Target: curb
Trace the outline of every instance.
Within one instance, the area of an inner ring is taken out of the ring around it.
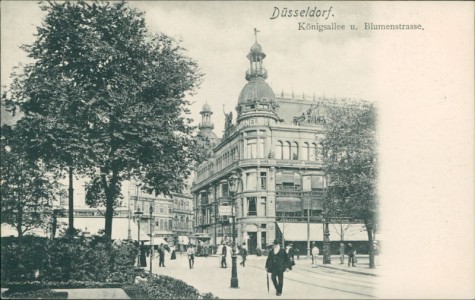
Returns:
[[[364,275],[378,277],[378,275],[377,274],[369,273],[361,271],[352,270],[340,268],[330,266],[321,264],[320,263],[319,267],[327,268],[330,269],[337,270],[345,272],[357,274],[362,275]]]

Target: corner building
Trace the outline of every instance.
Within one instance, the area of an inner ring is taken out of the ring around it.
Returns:
[[[322,125],[325,121],[323,100],[307,100],[281,94],[277,96],[266,81],[268,71],[262,66],[266,55],[256,40],[247,56],[250,65],[245,75],[247,82],[240,93],[236,107],[237,115],[236,123],[232,119],[232,112],[226,115],[225,130],[223,136],[212,149],[211,158],[198,167],[192,189],[195,213],[194,231],[208,234],[211,238],[211,244],[219,244],[223,240],[231,241],[231,222],[228,210],[224,209],[232,204],[227,181],[231,173],[235,172],[241,177],[235,201],[236,241],[238,245],[245,243],[250,254],[255,253],[257,248],[264,249],[276,239],[280,239],[285,229],[285,222],[302,223],[302,229],[306,230],[307,222],[321,223],[323,189],[325,185],[325,181],[321,158],[321,149],[318,141],[323,131]],[[211,118],[205,118],[199,128],[210,129]],[[209,116],[210,107],[206,106],[202,110]]]

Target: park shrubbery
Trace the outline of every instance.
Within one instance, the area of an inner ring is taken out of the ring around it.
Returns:
[[[145,279],[138,282],[133,285],[127,286],[123,288],[132,299],[205,299],[219,299],[211,293],[200,294],[198,290],[182,281],[168,276],[160,275],[155,275],[145,274]]]
[[[124,243],[116,245],[104,237],[96,236],[88,240],[81,237],[72,238],[68,237],[52,240],[30,236],[26,236],[20,239],[16,238],[2,238],[1,249],[2,262],[1,267],[1,273],[2,287],[7,287],[8,291],[2,294],[3,297],[28,299],[53,298],[64,299],[68,296],[51,290],[52,289],[77,288],[103,288],[122,287],[129,295],[133,299],[217,299],[212,293],[200,294],[198,290],[182,281],[166,276],[153,275],[142,273],[145,279],[134,283],[135,271],[134,265],[138,252],[138,246],[132,243]]]
[[[72,238],[68,237],[51,240],[30,236],[26,236],[20,239],[14,238],[3,238],[1,245],[1,276],[2,284],[28,282],[34,281],[45,282],[106,282],[106,283],[131,281],[134,276],[134,264],[138,249],[136,245],[127,243],[117,245],[113,244],[106,237],[96,236],[88,240],[81,237]]]
[[[43,289],[39,290],[36,290],[20,292],[16,292],[8,290],[8,291],[2,293],[1,295],[3,299],[66,299],[68,298],[68,294],[67,292],[59,291],[54,291],[50,289]]]

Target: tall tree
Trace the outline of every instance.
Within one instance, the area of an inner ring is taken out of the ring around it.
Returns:
[[[373,104],[365,102],[351,102],[336,101],[326,106],[326,122],[324,126],[324,135],[320,141],[324,150],[323,161],[329,181],[329,185],[325,194],[325,203],[329,212],[337,211],[343,216],[362,220],[366,227],[368,235],[368,248],[370,255],[370,267],[374,269],[373,239],[377,226],[378,199],[377,194],[377,171],[376,132],[376,110]]]
[[[104,197],[96,197],[103,200],[106,209],[105,218],[105,234],[111,237],[114,206],[120,194],[121,181],[131,179],[141,181],[149,192],[164,193],[180,189],[189,174],[189,167],[193,161],[192,151],[195,144],[191,136],[193,130],[185,96],[192,93],[200,82],[202,76],[195,62],[184,54],[184,49],[174,40],[164,34],[152,34],[147,30],[142,13],[130,7],[124,2],[66,2],[59,3],[53,2],[42,3],[41,7],[47,14],[38,31],[36,41],[32,44],[23,47],[35,62],[24,67],[22,74],[15,75],[9,94],[5,96],[8,109],[12,111],[19,109],[39,123],[31,145],[43,149],[43,153],[63,154],[66,165],[80,166],[81,171],[92,178],[93,192],[101,189]],[[54,126],[57,130],[50,130],[47,125]]]
[[[18,129],[7,125],[3,125],[1,131],[0,151],[2,159],[1,164],[0,180],[1,190],[1,218],[2,222],[10,225],[15,228],[19,237],[21,237],[28,231],[35,228],[50,226],[46,221],[51,212],[52,205],[59,192],[56,179],[45,167],[39,160],[32,159],[25,150],[25,144],[29,142],[25,139]]]

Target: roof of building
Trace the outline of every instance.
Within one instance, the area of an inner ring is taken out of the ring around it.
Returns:
[[[206,103],[205,103],[202,108],[202,111],[200,112],[207,112],[212,113],[210,106]]]
[[[268,101],[275,100],[275,94],[272,89],[268,84],[263,78],[254,78],[246,84],[241,91],[240,96],[239,94],[238,104],[242,104],[251,101]]]
[[[262,53],[262,47],[257,41],[251,46],[250,51],[252,53]]]

